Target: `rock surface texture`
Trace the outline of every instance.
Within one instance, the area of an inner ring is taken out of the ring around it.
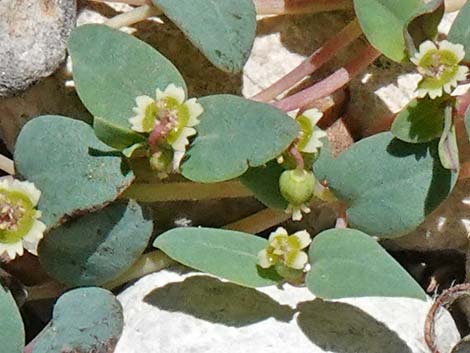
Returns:
[[[161,271],[143,278],[117,296],[124,308],[125,326],[123,334],[114,353],[178,353],[182,352],[203,353],[243,353],[247,352],[320,353],[326,352],[343,353],[417,353],[428,352],[423,339],[423,322],[431,303],[412,299],[398,298],[366,298],[346,299],[336,302],[326,302],[316,298],[305,288],[298,288],[287,285],[282,289],[275,287],[252,289],[241,287],[201,273],[189,272],[184,273],[175,269]],[[438,317],[436,332],[439,338],[439,349],[443,352],[449,352],[452,346],[456,344],[460,337],[453,321],[447,312],[442,312]]]
[[[53,73],[65,58],[65,49],[68,36],[75,23],[76,9],[76,0],[1,0],[0,5],[0,97],[10,96],[24,90],[41,78],[46,77]]]

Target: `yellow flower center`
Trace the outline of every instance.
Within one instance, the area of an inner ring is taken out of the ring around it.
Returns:
[[[35,219],[36,212],[31,202],[27,196],[19,192],[0,189],[0,242],[5,243],[14,243],[22,239],[29,231],[31,229]]]

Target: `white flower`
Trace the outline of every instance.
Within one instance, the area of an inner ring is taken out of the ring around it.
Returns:
[[[428,40],[424,42],[420,45],[419,50],[410,60],[416,65],[419,73],[423,76],[422,80],[418,83],[417,94],[420,98],[429,95],[431,99],[442,96],[444,92],[450,94],[454,88],[458,85],[458,81],[466,80],[469,69],[465,66],[459,64],[463,59],[465,55],[464,47],[460,44],[454,44],[444,40],[437,45]]]
[[[305,230],[296,232],[290,236],[284,228],[280,227],[270,234],[267,247],[258,253],[258,265],[263,268],[268,268],[279,263],[291,268],[298,270],[302,270],[308,262],[308,256],[302,249],[308,247],[311,242],[310,234]]]
[[[316,154],[323,145],[321,139],[327,136],[326,132],[317,127],[316,125],[323,115],[323,113],[316,108],[312,108],[303,112],[302,114],[298,115],[298,111],[289,112],[288,115],[295,119],[299,124],[301,128],[298,140],[296,144],[297,149],[301,152]]]
[[[41,240],[46,227],[39,219],[41,215],[40,211],[35,209],[40,197],[40,191],[35,187],[33,183],[26,181],[21,181],[8,177],[0,179],[0,255],[6,253],[10,259],[14,259],[18,255],[22,256],[24,252],[23,248],[36,255],[37,255],[37,248],[40,238]]]
[[[195,98],[186,100],[184,89],[171,84],[163,91],[156,89],[156,99],[146,96],[138,96],[136,99],[136,107],[132,110],[137,114],[129,119],[132,129],[138,132],[151,134],[158,129],[159,135],[155,144],[170,146],[174,152],[173,169],[177,171],[189,141],[189,138],[197,133],[194,127],[199,124],[198,117],[204,112],[202,107]]]

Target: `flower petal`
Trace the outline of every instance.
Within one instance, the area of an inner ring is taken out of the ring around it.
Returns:
[[[197,100],[194,98],[192,98],[188,100],[183,104],[187,107],[189,114],[189,120],[187,124],[188,127],[192,127],[198,125],[200,120],[196,119],[202,114],[204,110],[201,104],[197,103]]]
[[[16,258],[17,255],[22,256],[24,252],[21,239],[18,242],[14,243],[0,243],[0,254],[7,253],[8,257],[12,260]]]
[[[183,88],[182,87],[178,87],[172,83],[173,84],[169,84],[163,92],[157,88],[156,92],[156,96],[157,100],[160,100],[165,98],[168,97],[174,98],[179,104],[183,103],[185,99],[185,92]]]
[[[442,50],[446,50],[450,51],[455,54],[458,59],[459,63],[465,56],[465,52],[464,47],[462,44],[455,44],[450,42],[446,40],[444,40],[439,43],[439,49]]]
[[[303,249],[307,247],[311,242],[312,241],[310,235],[306,230],[302,230],[295,233],[292,236],[297,238],[298,239],[300,248],[298,249]]]
[[[33,207],[36,206],[39,200],[41,193],[35,186],[34,183],[27,181],[21,181],[14,179],[10,184],[9,189],[12,191],[16,191],[25,194],[30,200],[33,205]]]
[[[303,112],[302,115],[308,118],[312,126],[315,126],[318,122],[323,116],[323,113],[319,110],[315,108],[313,108]]]
[[[323,148],[323,143],[321,140],[322,138],[327,137],[327,133],[319,128],[315,128],[315,129],[312,134],[312,135],[307,143],[301,150],[302,152],[311,153],[316,153],[322,146]]]
[[[271,233],[268,239],[269,242],[273,241],[277,236],[287,236],[288,234],[287,230],[286,229],[282,227],[278,227],[276,230]]]
[[[37,220],[33,223],[33,224],[29,232],[24,236],[22,240],[23,242],[23,247],[31,253],[35,255],[37,255],[37,250],[39,242],[43,237],[46,228],[45,224]]]
[[[308,261],[308,257],[306,253],[302,251],[296,251],[298,252],[293,252],[288,254],[288,256],[286,260],[286,265],[291,268],[301,270],[304,268]]]
[[[184,127],[178,137],[171,145],[175,151],[185,151],[186,147],[189,143],[188,137],[195,135],[197,133],[195,129],[190,127]]]
[[[268,268],[272,266],[271,262],[269,261],[269,257],[266,249],[264,249],[260,251],[257,256],[258,258],[258,265],[263,268]]]

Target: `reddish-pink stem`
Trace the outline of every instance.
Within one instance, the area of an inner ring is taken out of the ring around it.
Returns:
[[[296,161],[297,169],[302,170],[305,168],[304,159],[302,155],[298,149],[294,146],[292,146],[289,150],[289,152],[295,160]]]
[[[312,74],[324,64],[336,56],[339,51],[343,49],[360,36],[362,33],[360,26],[357,20],[355,20],[350,23],[341,31],[318,49],[309,57],[293,70],[272,85],[251,98],[253,100],[265,102],[270,101],[283,92],[293,86],[307,76]]]
[[[466,93],[462,95],[457,98],[457,102],[455,110],[456,110],[456,114],[459,116],[464,116],[467,110],[470,105],[470,92],[466,92]]]
[[[300,108],[302,108],[314,101],[327,96],[346,85],[351,79],[363,70],[381,55],[378,51],[369,45],[363,50],[351,61],[323,80],[300,92],[291,96],[285,98],[272,104],[279,109],[288,112]]]

